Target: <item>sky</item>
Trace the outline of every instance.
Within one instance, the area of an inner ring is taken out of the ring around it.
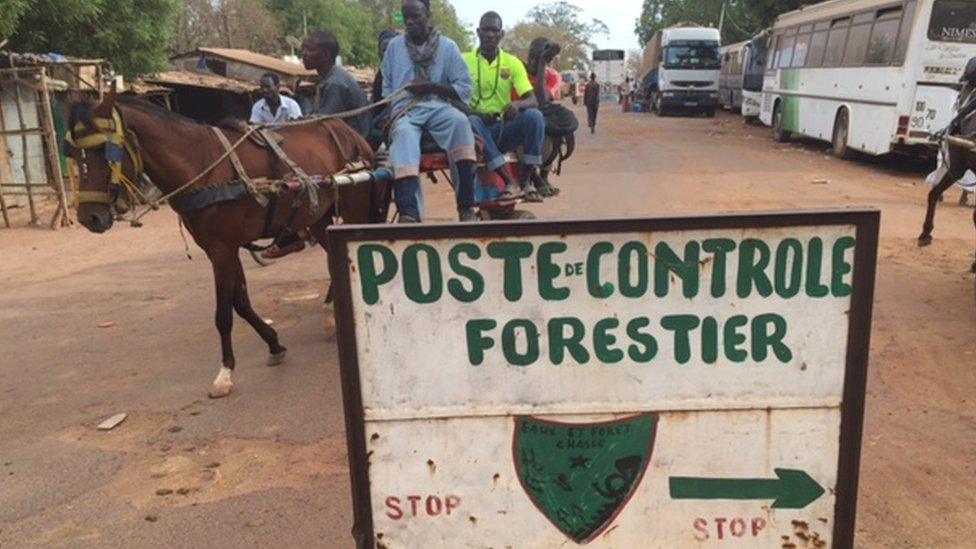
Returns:
[[[599,48],[620,49],[628,50],[639,47],[634,32],[635,20],[639,17],[642,5],[641,0],[566,0],[571,4],[582,8],[587,19],[596,18],[604,22],[609,28],[609,36],[599,35],[594,40]],[[528,11],[538,3],[547,3],[547,0],[495,0],[488,2],[481,0],[450,0],[461,18],[474,30],[481,15],[490,9],[499,13],[502,17],[505,28],[509,28],[522,19]]]

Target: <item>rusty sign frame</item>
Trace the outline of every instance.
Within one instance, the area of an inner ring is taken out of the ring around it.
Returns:
[[[833,545],[843,549],[853,548],[871,325],[880,219],[880,211],[872,208],[781,212],[633,218],[456,224],[452,223],[405,225],[339,225],[328,228],[327,246],[334,293],[341,382],[354,515],[353,536],[359,549],[375,547],[366,434],[354,321],[348,251],[351,242],[463,238],[500,238],[580,234],[701,230],[787,228],[791,227],[853,225],[856,239],[846,352],[834,516]]]

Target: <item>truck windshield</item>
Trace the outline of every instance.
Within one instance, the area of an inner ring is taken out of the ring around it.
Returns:
[[[929,39],[939,41],[976,43],[976,4],[970,0],[936,0],[933,5],[928,34]]]
[[[671,43],[664,49],[664,67],[682,69],[720,69],[720,57],[717,43],[711,42],[700,42],[685,41]]]

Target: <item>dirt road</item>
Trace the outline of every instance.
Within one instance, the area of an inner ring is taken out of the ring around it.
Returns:
[[[309,250],[264,268],[245,260],[254,307],[277,327],[290,354],[283,367],[266,368],[264,344],[238,319],[234,337],[238,359],[234,395],[219,401],[208,401],[205,394],[219,366],[209,263],[193,244],[187,261],[174,214],[168,211],[152,214],[141,230],[119,225],[102,236],[79,229],[56,231],[24,228],[0,231],[0,481],[0,543],[1,547],[44,546],[349,546],[351,519],[336,348],[323,332],[322,296],[328,282],[324,254]],[[858,518],[858,547],[972,547],[976,502],[976,329],[971,263],[974,238],[970,209],[955,206],[955,190],[940,209],[933,246],[915,247],[924,204],[923,167],[899,160],[841,162],[826,155],[827,144],[804,142],[778,146],[764,129],[746,126],[729,114],[713,119],[660,119],[647,115],[624,115],[606,105],[596,135],[580,134],[577,154],[567,165],[562,197],[533,208],[541,218],[592,217],[876,205],[883,213]],[[447,188],[426,186],[434,218],[452,213]],[[119,411],[129,413],[128,420],[111,432],[95,431],[96,424]]]

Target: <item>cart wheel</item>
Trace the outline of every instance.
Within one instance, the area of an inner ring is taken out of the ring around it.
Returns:
[[[532,211],[512,209],[514,210],[498,210],[488,212],[492,220],[532,220],[537,218]]]

